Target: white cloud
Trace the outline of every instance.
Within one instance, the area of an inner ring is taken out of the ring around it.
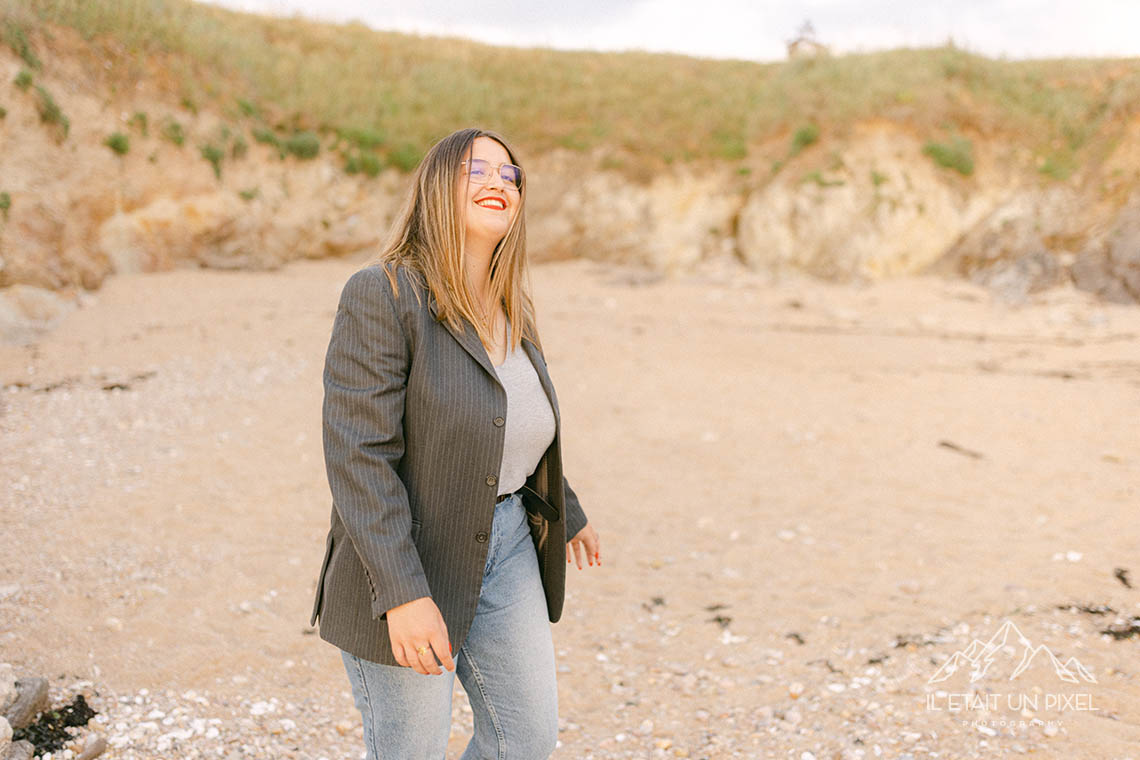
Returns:
[[[750,0],[587,0],[568,4],[513,0],[473,3],[468,0],[423,0],[412,4],[387,0],[211,0],[215,3],[257,12],[290,15],[295,12],[329,21],[359,20],[378,28],[473,38],[490,43],[597,49],[641,49],[704,56],[769,60],[783,58],[786,43],[805,19],[811,19],[819,39],[837,52],[938,45],[951,38],[964,47],[995,57],[1132,56],[1140,55],[1140,3],[1135,0],[960,0],[954,3],[930,0],[801,0],[797,3]]]

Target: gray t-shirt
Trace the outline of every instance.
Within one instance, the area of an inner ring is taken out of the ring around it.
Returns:
[[[504,449],[498,482],[500,495],[514,492],[524,484],[553,440],[555,431],[555,422],[551,406],[529,357],[521,346],[509,352],[503,363],[494,369],[506,392],[508,410],[506,415]],[[510,327],[508,322],[508,346],[511,339]]]

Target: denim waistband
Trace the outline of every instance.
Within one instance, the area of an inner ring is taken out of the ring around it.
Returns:
[[[496,506],[514,497],[521,498],[516,490],[516,492],[498,495],[496,502]]]

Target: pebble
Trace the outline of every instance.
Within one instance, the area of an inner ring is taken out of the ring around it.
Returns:
[[[5,712],[10,704],[15,701],[17,695],[16,688],[16,680],[12,666],[9,664],[0,664],[0,713]]]
[[[253,715],[258,716],[277,711],[276,710],[275,700],[270,702],[262,701],[258,701],[252,704],[249,712]]]
[[[914,595],[920,593],[922,589],[921,585],[917,580],[909,579],[900,582],[898,585],[899,590],[905,593]]]
[[[6,750],[4,760],[32,760],[34,752],[34,747],[29,741],[18,741],[10,744]]]
[[[728,629],[724,629],[721,633],[719,639],[722,644],[729,645],[733,645],[747,641],[747,636],[733,635]]]
[[[22,729],[34,721],[36,716],[49,705],[49,685],[47,680],[42,678],[21,678],[16,681],[16,697],[6,709],[6,717],[13,730]]]

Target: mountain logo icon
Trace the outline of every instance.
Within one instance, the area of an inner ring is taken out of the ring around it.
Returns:
[[[1097,682],[1091,672],[1073,656],[1063,663],[1045,645],[1035,646],[1021,632],[1012,621],[1006,621],[987,643],[975,638],[964,650],[955,651],[928,680],[928,685],[944,681],[960,670],[970,669],[970,683],[975,682],[984,676],[1008,646],[1012,646],[1019,660],[1008,680],[1014,680],[1027,669],[1036,658],[1043,657],[1052,667],[1058,678],[1068,683]]]

